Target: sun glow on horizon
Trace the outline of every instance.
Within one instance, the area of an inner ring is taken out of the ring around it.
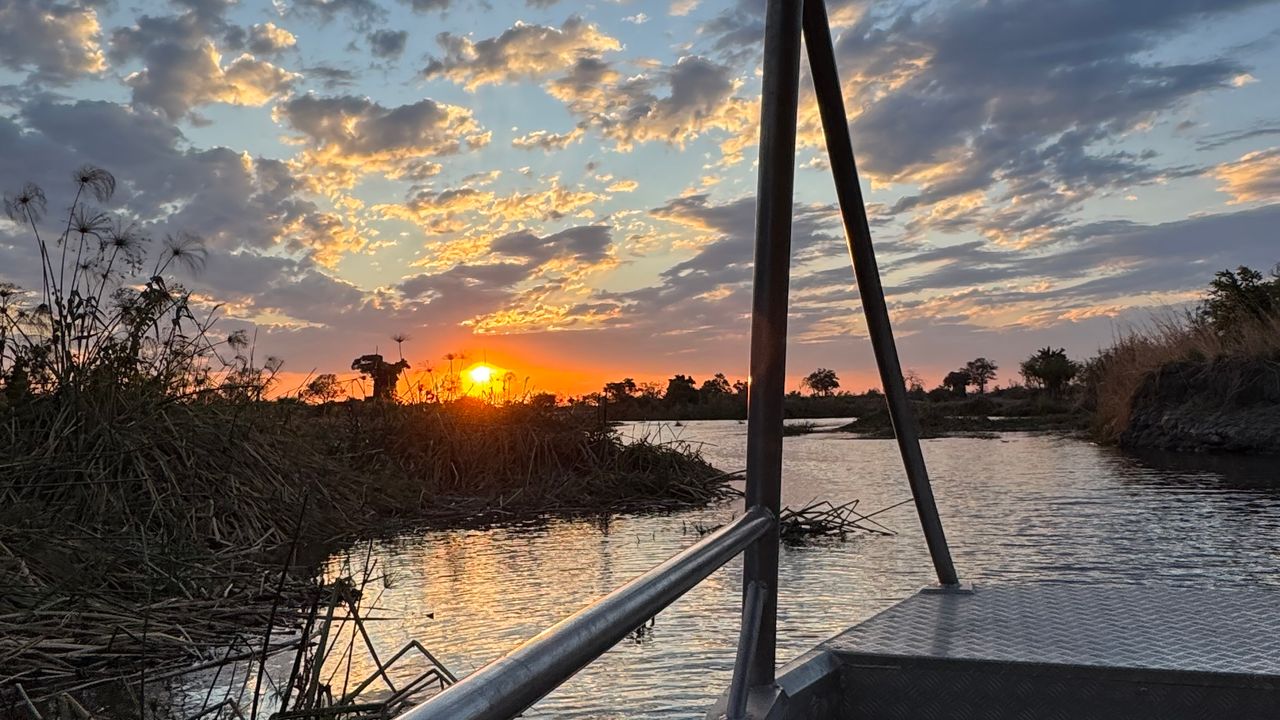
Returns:
[[[485,362],[479,362],[461,371],[460,376],[464,382],[463,393],[468,396],[484,398],[493,398],[505,396],[513,374],[505,369]]]
[[[484,364],[478,364],[467,371],[467,375],[472,382],[478,385],[483,385],[489,383],[492,379],[495,373],[494,368]]]

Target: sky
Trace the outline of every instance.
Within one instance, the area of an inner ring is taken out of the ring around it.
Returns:
[[[181,231],[201,236],[210,255],[202,271],[180,278],[207,304],[221,304],[220,329],[250,331],[257,355],[283,358],[287,379],[325,371],[349,377],[352,358],[377,350],[394,357],[397,333],[414,371],[448,367],[447,352],[510,369],[538,389],[576,395],[625,377],[657,382],[674,374],[746,376],[764,0],[274,0],[82,0],[0,0],[0,188],[12,194],[30,180],[45,188],[51,211],[72,202],[71,171],[88,162],[114,172],[120,188],[107,206],[158,239]],[[1240,0],[863,2],[828,2],[853,142],[903,364],[932,384],[978,355],[998,363],[997,385],[1016,379],[1017,362],[1048,344],[1086,358],[1126,329],[1195,299],[1216,270],[1243,264],[1269,269],[1280,256],[1280,3]],[[788,364],[791,385],[817,366],[836,369],[846,390],[877,385],[807,74],[802,66]],[[0,279],[39,287],[39,264],[30,231],[0,217]]]

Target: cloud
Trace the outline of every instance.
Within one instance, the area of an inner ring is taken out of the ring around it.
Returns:
[[[604,225],[591,225],[571,228],[541,237],[529,231],[514,232],[497,238],[490,245],[491,251],[506,256],[520,258],[529,266],[541,267],[555,260],[565,260],[585,264],[594,264],[606,259],[611,243],[611,227]]]
[[[604,53],[622,49],[619,41],[601,32],[598,27],[577,16],[572,16],[559,28],[519,22],[498,36],[475,42],[468,37],[445,32],[437,35],[437,41],[445,52],[442,58],[431,60],[423,71],[426,77],[443,77],[472,91],[483,85],[508,83],[526,79],[541,79],[568,69],[581,59],[601,57]]]
[[[1210,173],[1221,182],[1219,190],[1232,196],[1230,203],[1235,204],[1264,201],[1275,202],[1280,196],[1280,148],[1273,147],[1264,150],[1247,153],[1235,161],[1221,164],[1213,168]]]
[[[1155,155],[1097,150],[1103,143],[1148,126],[1160,113],[1181,105],[1199,93],[1230,87],[1246,69],[1228,58],[1182,63],[1159,63],[1149,56],[1160,43],[1199,21],[1255,4],[1247,0],[1115,4],[1102,0],[1047,6],[1032,2],[945,5],[926,9],[913,6],[866,13],[838,39],[837,54],[853,114],[851,128],[860,163],[875,184],[910,184],[920,189],[894,206],[893,212],[920,212],[929,205],[977,191],[992,194],[1006,209],[1016,200],[1020,212],[991,215],[980,213],[974,223],[989,236],[1016,243],[1025,239],[1016,217],[1038,215],[1041,223],[1063,223],[1092,194],[1154,181],[1167,171],[1154,165]],[[819,144],[818,133],[810,131],[806,142]]]
[[[612,325],[680,339],[700,347],[730,339],[744,340],[748,329],[745,321],[750,309],[751,280],[755,206],[753,196],[722,203],[713,202],[707,194],[675,198],[649,211],[653,218],[683,227],[682,237],[693,229],[697,242],[695,254],[660,272],[657,284],[624,292],[598,291],[589,298],[598,313],[609,317]],[[793,225],[793,243],[798,271],[838,251],[840,238],[838,220],[831,207],[796,204]],[[805,334],[808,322],[795,329],[797,337]],[[850,272],[844,271],[844,287],[849,285]]]
[[[297,79],[296,75],[245,53],[224,66],[220,54],[211,42],[206,41],[194,48],[183,48],[173,45],[158,46],[148,52],[148,67],[127,77],[125,81],[133,90],[133,102],[158,108],[173,120],[188,116],[194,107],[212,103],[251,106],[261,106],[288,92]]]
[[[252,156],[223,147],[204,149],[187,148],[183,133],[159,116],[100,100],[60,103],[45,100],[28,103],[21,111],[22,124],[0,119],[0,137],[7,152],[0,156],[0,177],[10,184],[33,179],[53,195],[65,184],[68,170],[88,161],[113,171],[120,180],[115,202],[148,233],[159,236],[169,232],[186,231],[201,235],[212,249],[290,252],[312,256],[327,264],[365,244],[357,229],[308,198],[303,184],[282,161]]]
[[[566,133],[554,133],[544,130],[536,130],[512,139],[512,147],[525,150],[540,149],[549,152],[563,149],[569,145],[581,141],[585,134],[581,127],[577,127]]]
[[[382,59],[398,59],[405,49],[408,35],[408,31],[395,31],[383,29],[368,34],[367,38],[372,54],[376,57]]]
[[[441,11],[449,9],[452,0],[401,0],[402,4],[407,4],[410,8],[416,12],[422,12]]]
[[[326,23],[333,20],[339,15],[348,15],[357,22],[357,26],[362,29],[385,19],[388,12],[374,0],[295,0],[292,4],[293,11],[306,15],[311,15],[319,18]]]
[[[296,45],[296,37],[286,29],[277,26],[272,22],[252,25],[248,34],[247,49],[255,55],[273,55],[292,48]]]
[[[680,17],[689,15],[699,4],[700,0],[672,0],[669,10],[669,15]]]
[[[1251,139],[1276,135],[1280,135],[1280,125],[1256,125],[1256,126],[1242,130],[1212,134],[1201,139],[1198,143],[1198,150],[1210,150]]]
[[[669,67],[643,63],[643,71],[627,75],[603,56],[622,47],[619,42],[575,15],[558,28],[519,23],[497,36],[478,41],[444,32],[436,38],[445,51],[444,58],[432,59],[424,71],[426,77],[444,77],[472,91],[483,85],[537,80],[577,118],[577,127],[566,134],[540,130],[513,139],[515,148],[557,150],[580,138],[583,130],[595,129],[625,152],[638,143],[659,141],[681,147],[707,133],[725,135],[721,149],[729,163],[741,159],[742,149],[753,140],[757,101],[736,96],[742,84],[729,66],[695,55],[685,56]]]
[[[518,231],[497,237],[489,243],[483,256],[438,272],[422,273],[405,279],[396,287],[407,300],[423,302],[443,315],[447,322],[464,325],[481,334],[511,334],[586,327],[607,319],[607,313],[579,312],[580,303],[575,300],[587,291],[576,284],[582,277],[613,265],[611,227],[604,225],[574,226],[545,236],[528,231]]]
[[[322,85],[327,89],[334,89],[355,84],[357,77],[356,73],[345,69],[322,64],[304,68],[303,75],[309,79],[319,79]]]
[[[744,132],[755,125],[756,101],[735,96],[740,84],[729,67],[699,56],[687,56],[651,75],[622,76],[610,63],[592,58],[580,59],[567,74],[549,83],[548,92],[561,101],[583,124],[598,130],[624,151],[638,143],[657,141],[681,147],[704,134],[716,132],[727,136],[721,150],[731,160],[737,160],[747,142]]]
[[[216,103],[251,106],[261,106],[289,92],[300,76],[245,53],[225,63],[221,52],[208,34],[226,27],[220,13],[223,6],[194,5],[190,11],[180,16],[141,16],[133,27],[117,28],[111,37],[111,55],[118,63],[136,58],[143,60],[144,68],[125,77],[125,81],[132,89],[133,103],[159,109],[171,120],[195,116],[193,110],[201,105]],[[257,35],[250,31],[249,42],[268,43],[273,47],[293,36],[276,27],[255,26]]]
[[[459,154],[488,144],[489,137],[468,109],[427,99],[395,107],[386,107],[366,97],[350,96],[320,96],[309,93],[286,100],[275,108],[273,115],[299,133],[307,145],[298,162],[312,178],[316,186],[330,189],[350,187],[366,173],[381,172],[399,178],[434,174],[440,168],[423,159]]]
[[[63,86],[82,76],[100,73],[107,69],[106,58],[100,45],[101,29],[96,11],[91,7],[38,0],[0,0],[0,65],[16,72],[27,72],[32,81]]]
[[[563,187],[553,180],[547,187],[528,191],[518,191],[503,195],[492,191],[466,186],[436,192],[429,190],[416,191],[404,204],[379,204],[373,210],[385,217],[399,218],[417,223],[427,232],[435,234],[454,233],[469,229],[474,233],[490,233],[529,223],[554,221],[585,212],[590,205],[602,201],[606,197],[593,192]],[[453,251],[444,251],[437,261],[447,263],[460,261]],[[468,257],[476,251],[476,245],[470,239],[463,244]]]

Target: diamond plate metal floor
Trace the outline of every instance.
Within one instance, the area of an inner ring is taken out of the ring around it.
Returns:
[[[778,683],[789,699],[785,717],[812,720],[927,720],[949,718],[1040,720],[1280,720],[1280,590],[1235,590],[1058,584],[979,587],[971,593],[922,591],[816,648],[781,670]]]
[[[1010,663],[1031,663],[1280,676],[1280,591],[1256,590],[1249,591],[1129,586],[1045,584],[1015,587],[978,587],[971,593],[921,592],[886,610],[827,643],[831,650],[869,655],[981,660]]]

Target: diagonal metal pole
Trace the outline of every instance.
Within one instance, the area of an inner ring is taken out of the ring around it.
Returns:
[[[803,33],[851,258],[890,416],[925,537],[939,582],[946,587],[959,583],[935,502],[906,391],[872,243],[868,220],[857,172],[824,0],[805,0],[803,16]]]
[[[785,367],[792,209],[800,58],[802,1],[798,0],[769,0],[766,6],[754,260],[748,422],[746,494],[747,510],[763,506],[776,518],[780,508],[783,402],[786,389]],[[755,582],[766,588],[759,613],[759,628],[746,675],[748,688],[772,684],[775,678],[778,557],[778,530],[776,526],[747,548],[744,557],[744,611]]]

